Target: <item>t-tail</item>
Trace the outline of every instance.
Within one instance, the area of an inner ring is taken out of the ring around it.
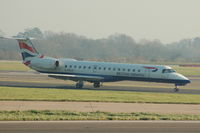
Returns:
[[[9,39],[13,39],[18,41],[19,46],[23,61],[23,65],[24,64],[29,67],[37,71],[46,71],[57,70],[59,69],[61,64],[59,60],[58,59],[46,56],[43,55],[38,53],[33,44],[31,40],[33,38],[21,37],[0,37],[0,38]]]

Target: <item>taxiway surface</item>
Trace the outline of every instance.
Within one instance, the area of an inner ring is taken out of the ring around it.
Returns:
[[[29,122],[31,121],[23,122],[18,122],[14,121],[16,122],[0,122],[0,133],[53,133],[67,133],[65,132],[74,133],[103,133],[101,132],[108,133],[134,133],[132,132],[141,133],[199,133],[200,131],[200,122],[198,121],[49,121]]]

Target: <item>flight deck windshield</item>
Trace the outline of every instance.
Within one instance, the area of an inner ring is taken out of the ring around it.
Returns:
[[[171,69],[163,69],[162,73],[172,73],[177,72],[175,70]]]

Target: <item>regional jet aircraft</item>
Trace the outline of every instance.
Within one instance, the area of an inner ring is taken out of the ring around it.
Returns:
[[[103,82],[112,82],[125,80],[138,81],[151,82],[170,83],[175,85],[174,91],[176,92],[179,90],[177,86],[182,86],[190,83],[190,80],[184,76],[178,73],[169,66],[157,65],[135,64],[126,64],[118,63],[104,62],[84,61],[80,61],[73,59],[66,59],[60,58],[60,59],[49,57],[39,53],[35,48],[30,38],[19,37],[6,38],[9,39],[15,39],[18,41],[22,56],[24,64],[34,70],[41,73],[49,76],[49,77],[66,80],[72,80],[76,82],[76,88],[81,88],[84,86],[84,82],[88,82],[93,83],[93,86],[97,88],[101,86]],[[5,37],[0,37],[3,38]]]

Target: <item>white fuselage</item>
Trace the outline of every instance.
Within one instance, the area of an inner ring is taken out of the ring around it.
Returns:
[[[30,67],[42,73],[63,74],[79,75],[92,76],[98,76],[103,77],[102,83],[103,82],[108,82],[126,80],[142,81],[155,82],[171,83],[179,85],[184,85],[190,82],[187,78],[182,75],[177,73],[172,69],[169,66],[157,65],[133,64],[128,64],[105,62],[82,61],[79,61],[71,59],[58,59],[59,63],[59,67],[52,67],[49,69],[45,69],[41,67],[37,67],[36,63],[34,67],[34,62]],[[48,58],[43,58],[38,61],[39,62],[43,62],[41,61],[47,59],[55,61],[56,59],[46,57]],[[91,82],[93,82],[92,79]]]

